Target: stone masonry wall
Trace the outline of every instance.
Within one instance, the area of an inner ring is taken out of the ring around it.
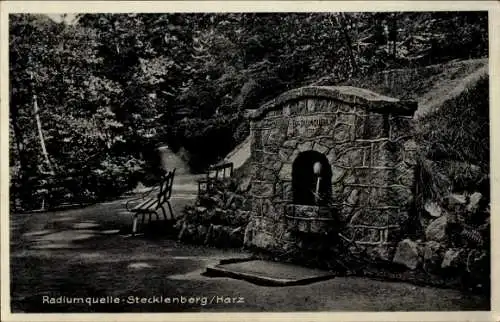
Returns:
[[[361,245],[391,245],[398,241],[401,226],[408,218],[413,203],[412,190],[414,183],[415,145],[411,138],[412,118],[408,111],[395,100],[384,97],[374,97],[375,93],[361,91],[352,96],[352,89],[348,89],[348,95],[339,95],[337,91],[330,91],[325,88],[314,89],[306,88],[290,92],[256,111],[251,122],[252,144],[252,177],[250,194],[252,206],[250,223],[245,232],[245,245],[269,250],[278,249],[285,250],[300,243],[294,232],[298,230],[307,233],[324,233],[333,227]],[[329,207],[293,205],[292,196],[292,165],[299,153],[312,150],[325,154],[332,169],[332,192]],[[296,211],[311,220],[296,219]]]

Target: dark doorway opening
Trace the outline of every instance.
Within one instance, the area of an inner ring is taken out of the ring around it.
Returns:
[[[292,179],[293,201],[294,204],[310,205],[327,205],[330,198],[332,189],[331,185],[332,169],[325,155],[316,151],[306,151],[299,154],[295,160],[292,167]]]

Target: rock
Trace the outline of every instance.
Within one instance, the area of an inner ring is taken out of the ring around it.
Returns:
[[[231,204],[232,203],[235,196],[235,194],[233,193],[228,193],[226,197],[226,201],[224,207],[229,208]]]
[[[204,214],[207,210],[207,208],[202,206],[197,206],[199,207],[195,207],[197,208],[195,209],[197,213],[202,214]]]
[[[217,217],[222,218],[226,216],[227,216],[228,210],[220,208],[215,208],[215,209],[214,213]]]
[[[418,247],[417,243],[408,239],[404,239],[399,243],[395,254],[393,260],[394,263],[401,264],[413,270],[417,268],[421,261],[418,251]]]
[[[462,251],[463,250],[459,249],[453,248],[455,249],[449,249],[445,252],[442,263],[441,264],[441,268],[455,268],[459,266],[460,259],[460,255]]]
[[[275,240],[273,236],[272,237],[269,233],[258,231],[254,231],[253,238],[252,242],[253,246],[263,249],[268,250],[273,248],[275,244]]]
[[[489,261],[489,257],[485,251],[476,249],[469,252],[467,256],[467,271],[478,280],[484,279],[484,278],[488,273],[488,269],[490,266]],[[481,277],[482,274],[482,279]]]
[[[247,192],[250,188],[251,183],[251,179],[250,177],[246,177],[242,179],[238,186],[237,191],[240,192]]]
[[[391,258],[394,253],[394,248],[383,246],[376,246],[378,247],[370,248],[368,251],[368,256],[372,259],[378,261],[390,262],[392,258]]]
[[[446,240],[447,239],[446,230],[448,223],[448,216],[442,216],[432,221],[431,221],[425,232],[427,242],[428,241],[433,241],[442,242]]]
[[[446,198],[450,206],[457,205],[462,205],[466,203],[466,196],[463,194],[451,194],[446,197]]]
[[[477,212],[479,208],[479,204],[482,198],[482,194],[478,192],[476,192],[472,194],[469,199],[469,203],[466,208],[468,212],[475,213]]]
[[[428,214],[432,216],[433,217],[439,217],[441,216],[443,212],[441,207],[440,206],[440,205],[435,202],[429,201],[427,201],[424,206],[424,208]]]
[[[197,228],[197,235],[196,237],[197,241],[201,241],[205,240],[208,230],[208,228],[207,227],[203,225],[199,225]]]
[[[224,202],[222,198],[218,195],[215,195],[210,197],[211,200],[216,207],[224,207]]]
[[[240,195],[235,195],[233,201],[231,205],[231,208],[235,210],[237,209],[241,209],[241,208],[243,205],[244,201],[244,197],[243,197]]]
[[[441,250],[443,246],[439,242],[433,241],[427,241],[423,249],[423,266],[426,271],[431,271],[439,267],[441,263],[442,257]]]

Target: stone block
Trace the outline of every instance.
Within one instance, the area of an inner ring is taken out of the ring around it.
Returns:
[[[251,178],[249,177],[246,177],[242,178],[238,185],[237,191],[240,192],[247,192],[249,189],[251,185]]]
[[[424,244],[423,251],[423,268],[428,272],[434,271],[441,266],[443,255],[442,253],[443,245],[438,242],[434,241],[428,241]]]
[[[276,129],[272,129],[269,134],[267,144],[265,145],[277,146],[275,145],[281,146],[286,137],[286,132],[282,130],[284,129],[278,128],[274,128]]]
[[[372,169],[371,172],[371,180],[372,184],[379,186],[386,186],[386,185],[394,183],[395,182],[391,182],[391,178],[393,173],[393,171],[389,169]],[[409,185],[403,185],[406,186],[411,186],[409,187],[413,186],[411,184]]]
[[[310,112],[315,112],[315,109],[317,104],[317,100],[315,99],[307,99],[306,104],[307,112],[312,113]]]
[[[407,140],[404,144],[404,154],[403,158],[405,163],[410,166],[415,166],[417,163],[417,148],[416,143],[412,140]]]
[[[436,218],[441,216],[444,212],[440,205],[436,202],[435,202],[428,200],[427,200],[424,205],[424,209],[428,215],[429,215]]]
[[[281,148],[278,152],[278,156],[280,160],[281,161],[285,162],[289,160],[290,157],[293,152],[293,150],[289,148]]]
[[[390,153],[388,150],[388,143],[386,142],[374,142],[376,143],[372,143],[372,147],[370,152],[369,163],[370,165],[375,167],[392,166],[391,158]]]
[[[279,178],[282,180],[291,180],[292,178],[292,164],[290,163],[283,163],[281,168],[279,172]]]
[[[343,142],[351,140],[351,125],[340,123],[339,123],[335,125],[336,126],[332,129],[331,133],[333,137],[336,142]]]
[[[243,241],[243,245],[246,247],[252,246],[253,236],[253,224],[251,221],[245,228]]]
[[[352,206],[347,205],[343,205],[341,208],[339,213],[341,217],[341,221],[344,222],[352,222],[353,218],[355,218],[359,216],[362,211]]]
[[[318,143],[314,143],[313,150],[326,155],[328,153],[329,149],[329,148],[325,146]]]
[[[268,167],[273,165],[268,165],[260,164],[254,175],[255,180],[263,181],[267,180],[271,181],[275,180],[278,174],[278,172],[273,170],[272,168],[268,168]]]
[[[333,184],[332,187],[332,202],[339,203],[341,203],[345,201],[342,196],[343,186],[342,184]]]
[[[283,192],[282,199],[285,200],[292,200],[293,198],[293,194],[292,183],[290,182],[283,182]]]
[[[298,144],[298,146],[297,148],[299,152],[303,152],[308,151],[312,149],[313,142],[311,141],[306,141],[306,142]]]
[[[393,262],[399,264],[403,265],[412,270],[414,270],[420,265],[421,261],[418,250],[418,246],[416,242],[412,241],[409,239],[405,239],[398,243],[395,255],[394,254]]]
[[[262,215],[268,218],[270,218],[274,220],[278,218],[279,217],[279,213],[277,213],[277,210],[274,205],[270,200],[267,199],[263,201],[262,206]]]
[[[371,202],[370,204],[371,196],[371,189],[373,189],[374,188],[361,187],[357,187],[356,190],[358,191],[357,198],[357,205],[359,205],[361,207],[368,206],[372,206]]]
[[[319,102],[318,103],[316,109],[319,112],[331,112],[330,107],[330,100],[326,99],[321,99],[317,101]]]
[[[358,180],[356,181],[360,184],[367,185],[375,184],[372,181],[372,173],[374,170],[367,168],[354,168],[352,169],[351,170],[352,174],[356,176]]]
[[[469,202],[466,208],[468,212],[472,213],[476,213],[479,209],[480,205],[480,201],[481,201],[483,196],[482,195],[480,192],[474,192],[469,198]]]
[[[363,153],[362,149],[358,147],[353,147],[355,148],[348,148],[338,153],[336,163],[337,163],[342,166],[347,167],[357,167],[362,166],[363,160]]]
[[[306,106],[306,100],[302,99],[303,100],[298,101],[297,106],[297,114],[303,114],[307,113]]]
[[[365,116],[362,116],[358,115],[355,117],[354,126],[354,139],[366,139],[365,134]]]
[[[254,199],[252,202],[251,207],[252,215],[257,216],[262,216],[262,204],[263,200],[261,199]]]
[[[410,187],[408,187],[400,185],[392,185],[389,189],[389,193],[392,198],[392,205],[396,206],[405,207],[411,207],[414,201],[414,198],[413,193]]]
[[[388,130],[385,126],[384,115],[375,113],[369,113],[365,118],[363,138],[366,139],[375,139],[387,137],[389,136]]]
[[[286,117],[290,116],[291,112],[290,104],[285,105],[282,109],[282,115]]]
[[[353,184],[357,184],[359,183],[358,179],[356,175],[351,172],[353,171],[348,171],[345,176],[344,176],[342,181],[345,186],[349,186]]]
[[[254,151],[260,149],[262,149],[263,144],[262,139],[262,130],[256,129],[253,131],[252,150]]]
[[[297,149],[295,149],[292,153],[288,159],[289,164],[290,163],[293,163],[298,156],[301,152]]]
[[[307,233],[310,232],[310,222],[308,221],[302,220],[298,220],[296,224],[296,228],[298,231]]]
[[[414,167],[409,165],[404,162],[401,162],[396,165],[394,172],[395,176],[395,183],[403,185],[410,187],[414,185],[415,180],[415,176]]]
[[[354,125],[355,119],[355,115],[351,113],[339,113],[336,119],[337,123],[342,123],[350,125]]]
[[[272,170],[277,172],[278,170],[279,172],[282,167],[283,162],[279,160],[272,163]]]
[[[358,203],[359,197],[359,191],[357,189],[353,189],[355,190],[352,190],[348,198],[347,199],[347,203],[354,206]]]
[[[281,199],[281,198],[283,194],[283,185],[282,181],[278,181],[274,183],[274,196]]]
[[[462,252],[463,254],[463,249],[456,248],[452,248],[447,250],[444,255],[443,260],[441,264],[441,268],[445,269],[450,268],[456,268],[460,266],[460,259]]]
[[[446,200],[449,206],[464,205],[466,204],[467,198],[465,194],[460,194],[452,193],[445,197]]]
[[[377,261],[383,261],[388,262],[392,261],[392,260],[394,253],[394,247],[391,247],[383,245],[376,245],[378,246],[370,247],[367,249],[367,253],[370,258],[371,259]]]
[[[333,165],[331,168],[332,170],[332,175],[331,179],[333,185],[334,184],[338,182],[341,182],[347,171],[346,169]]]
[[[298,141],[296,140],[287,140],[283,143],[283,147],[295,149],[297,147]]]
[[[268,233],[261,231],[254,231],[253,233],[252,240],[251,244],[256,247],[263,249],[271,249],[275,247],[276,242],[272,235]]]
[[[359,242],[372,243],[376,243],[381,242],[380,237],[380,233],[378,229],[355,227],[359,231],[356,233],[358,237],[359,236],[357,240],[355,240]]]
[[[290,114],[293,115],[299,114],[301,111],[298,109],[300,108],[299,103],[298,101],[291,101],[287,103],[290,109]]]
[[[334,165],[336,161],[336,153],[334,148],[332,148],[327,154],[327,159],[330,165]]]
[[[328,112],[336,112],[339,104],[338,102],[334,100],[329,99],[327,100],[326,101],[325,110],[323,111]]]
[[[335,141],[331,138],[321,138],[319,141],[321,144],[330,148],[333,148],[335,145]]]
[[[390,137],[391,141],[395,141],[406,138],[412,133],[413,129],[413,120],[408,118],[395,116],[389,119],[390,133]]]
[[[272,167],[272,164],[277,161],[278,161],[278,157],[277,154],[271,153],[270,154],[267,150],[266,153],[263,153],[262,160],[263,165],[267,167]]]
[[[447,239],[446,229],[448,224],[448,216],[445,215],[431,221],[425,232],[426,238],[426,240],[431,241],[441,242],[445,242]]]

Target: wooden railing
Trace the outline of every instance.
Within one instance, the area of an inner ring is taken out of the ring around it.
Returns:
[[[208,192],[212,190],[214,186],[214,182],[228,178],[233,176],[233,163],[224,163],[209,167],[205,178],[198,180],[198,195]]]

